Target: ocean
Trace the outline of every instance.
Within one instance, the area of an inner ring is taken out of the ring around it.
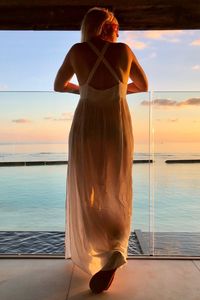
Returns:
[[[132,220],[131,231],[138,229],[147,232],[200,232],[200,163],[166,164],[166,159],[200,159],[199,153],[155,153],[151,155],[144,152],[135,152],[134,159],[153,159],[154,163],[133,164],[133,185]],[[0,167],[0,231],[65,231],[65,205],[66,185],[67,165],[43,165],[41,166],[20,166]],[[42,161],[67,160],[67,146],[64,144],[57,145],[53,144],[35,145],[0,145],[0,162],[12,161]]]

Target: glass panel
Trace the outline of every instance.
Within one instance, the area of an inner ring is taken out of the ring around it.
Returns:
[[[64,249],[65,211],[65,193],[66,187],[68,136],[74,112],[79,99],[79,95],[48,92],[0,92],[1,109],[0,114],[1,122],[0,135],[0,232],[1,253],[34,253],[63,254]],[[149,234],[150,218],[149,213],[150,203],[149,190],[150,172],[148,160],[150,159],[149,131],[149,106],[144,108],[140,103],[145,100],[149,103],[149,93],[129,95],[127,99],[132,117],[135,143],[135,158],[138,162],[133,164],[133,215],[128,255],[143,254],[149,254]],[[47,164],[54,161],[60,163],[53,165]],[[29,165],[35,161],[38,165]],[[142,233],[146,238],[145,242]],[[141,159],[146,161],[141,163]]]
[[[150,93],[139,93],[135,94],[131,94],[127,96],[127,99],[131,114],[132,120],[133,131],[134,139],[134,153],[133,176],[133,190],[132,223],[131,230],[133,235],[135,235],[139,243],[140,252],[139,250],[136,254],[143,255],[148,255],[151,253],[152,243],[152,238],[150,238],[151,222],[152,222],[150,196],[151,191],[150,188],[150,184],[151,176],[150,178],[152,164],[148,162],[152,159],[151,154],[151,147],[150,140],[151,142],[150,119]],[[145,102],[145,106],[141,103]]]
[[[49,92],[0,92],[0,99],[1,107],[0,116],[1,120],[0,133],[0,205],[0,249],[1,253],[27,253],[64,254],[65,209],[66,180],[67,168],[66,161],[68,156],[67,152],[68,146],[68,136],[74,111],[78,100],[78,96],[73,94],[65,94]],[[41,165],[52,161],[63,162],[61,165]],[[26,163],[30,163],[37,162],[37,165],[31,166]],[[10,163],[10,166],[5,166],[6,161]],[[19,166],[19,162],[24,163]]]
[[[152,128],[154,131],[154,183],[152,187],[154,194],[152,198],[152,203],[155,202],[155,214],[154,255],[169,255],[200,256],[200,155],[200,92],[155,92],[153,96],[152,107]]]

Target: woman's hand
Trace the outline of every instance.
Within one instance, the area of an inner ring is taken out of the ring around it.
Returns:
[[[67,92],[76,94],[80,94],[79,86],[73,83],[69,82],[68,82],[62,87],[63,88],[57,91],[60,92]]]
[[[142,92],[146,92],[148,89],[143,88],[145,89],[140,88],[142,87],[137,87],[135,83],[133,82],[132,82],[128,84],[127,87],[127,94],[136,93]]]

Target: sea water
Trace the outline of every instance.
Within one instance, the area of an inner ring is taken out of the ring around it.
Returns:
[[[200,158],[199,154],[189,153],[155,153],[153,157],[155,161],[151,164],[147,163],[143,164],[133,164],[133,187],[132,218],[131,227],[132,231],[139,229],[143,231],[178,232],[200,232],[200,164],[166,164],[166,159],[181,159],[188,158],[193,159]],[[65,209],[66,187],[67,165],[45,165],[43,166],[34,166],[0,167],[0,231],[65,231]],[[0,145],[0,161],[34,161],[63,160],[67,160],[67,149],[66,145],[61,145],[58,152],[54,151],[57,149],[54,145],[48,146],[37,146],[23,145],[13,148],[9,145]],[[150,157],[148,153],[135,153],[135,159],[147,159]]]

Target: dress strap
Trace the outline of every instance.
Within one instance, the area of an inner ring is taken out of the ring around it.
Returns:
[[[108,62],[104,56],[105,53],[109,45],[109,43],[106,43],[104,46],[102,51],[100,52],[89,40],[88,43],[94,52],[97,54],[98,58],[95,64],[88,77],[87,83],[89,83],[97,68],[101,61],[103,61],[103,62],[117,81],[118,82],[120,81],[116,73]]]
[[[108,46],[108,44],[105,44],[102,50],[102,51],[97,53],[98,59],[97,58],[96,62],[93,67],[89,75],[87,80],[87,84],[89,83],[93,76],[95,71],[96,71],[97,68],[101,61],[106,50]],[[94,50],[93,45],[89,40],[88,43],[93,50]]]

